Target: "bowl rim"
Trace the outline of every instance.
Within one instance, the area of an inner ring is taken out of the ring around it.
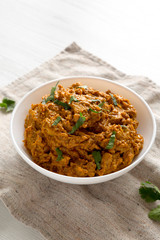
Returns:
[[[42,174],[55,180],[66,183],[83,185],[94,184],[104,182],[114,179],[123,175],[123,174],[128,172],[140,163],[148,152],[153,144],[156,136],[156,123],[155,118],[151,109],[145,100],[138,94],[133,90],[128,87],[123,85],[123,84],[105,78],[92,76],[70,76],[66,77],[63,77],[48,81],[48,82],[42,84],[35,88],[34,88],[23,96],[18,102],[12,113],[10,125],[10,133],[14,147],[22,158],[33,168]],[[13,124],[14,118],[19,107],[26,98],[30,95],[46,85],[59,81],[67,80],[72,79],[70,80],[76,79],[80,81],[80,79],[86,79],[84,78],[99,80],[106,81],[119,86],[133,93],[136,97],[140,99],[146,107],[147,108],[152,120],[153,128],[152,138],[151,139],[148,147],[142,155],[137,160],[133,162],[128,166],[122,169],[115,172],[100,176],[88,177],[75,177],[63,175],[56,173],[52,172],[41,167],[25,155],[19,147],[14,137],[13,130]]]

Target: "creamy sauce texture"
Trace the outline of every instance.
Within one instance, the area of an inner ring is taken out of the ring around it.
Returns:
[[[108,90],[106,92],[102,92],[89,87],[86,89],[82,87],[80,83],[76,83],[66,89],[62,85],[58,85],[54,96],[54,100],[44,103],[44,100],[41,103],[32,105],[25,120],[24,144],[32,156],[33,161],[40,166],[48,170],[64,175],[78,177],[90,177],[108,174],[119,170],[131,164],[135,156],[138,155],[143,146],[143,137],[139,134],[137,132],[138,121],[136,119],[136,110],[133,105],[132,106],[128,100],[121,96]],[[80,112],[85,119],[83,123],[74,133],[70,134],[71,131],[75,125],[81,122]],[[112,133],[116,132],[113,147],[107,150],[107,146],[111,140]],[[62,105],[58,105],[55,101],[57,99],[70,107],[67,111]],[[93,156],[93,151],[96,151],[100,153],[99,166],[97,160]],[[70,100],[73,95],[78,101],[73,101],[69,104]],[[62,153],[61,159],[57,161],[58,155],[58,154]],[[57,118],[60,119],[58,123],[54,125]],[[47,99],[48,95],[41,98],[43,99]],[[117,104],[112,100],[114,99]]]

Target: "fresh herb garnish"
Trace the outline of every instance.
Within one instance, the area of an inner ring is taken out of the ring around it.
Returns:
[[[117,106],[117,101],[115,97],[114,97],[112,93],[109,93],[109,94],[111,97],[114,105]]]
[[[127,128],[127,126],[125,125],[119,125],[123,128]]]
[[[98,106],[101,108],[102,108],[105,102],[106,101],[102,101]]]
[[[100,104],[98,105],[101,109],[102,108],[105,102],[106,101],[102,101],[102,102],[98,99],[91,99],[91,102],[100,102]]]
[[[140,192],[141,198],[142,198],[147,202],[153,202],[157,200],[160,200],[160,192],[159,188],[154,185],[148,181],[144,182],[143,183],[142,181],[141,186],[139,190],[139,194]]]
[[[89,110],[95,113],[99,113],[103,111],[102,110],[98,111],[96,111],[91,108],[89,108]]]
[[[106,149],[112,149],[114,145],[116,133],[116,131],[113,131],[107,146],[106,145]]]
[[[73,134],[85,121],[86,119],[82,114],[80,111],[80,116],[78,120],[74,126],[73,125],[71,132],[70,130],[69,134]]]
[[[153,202],[157,200],[160,200],[160,189],[156,186],[150,182],[148,181],[144,182],[142,182],[140,187],[139,189],[139,193],[142,199],[143,199],[147,202]],[[148,215],[149,218],[156,221],[160,221],[160,205],[158,205],[158,206],[150,211]]]
[[[46,100],[47,99],[43,98],[42,103],[43,105],[46,104]]]
[[[50,94],[51,95],[46,98],[48,99],[43,99],[42,104],[44,104],[48,102],[49,101],[54,101],[54,97],[56,88],[59,82],[59,80],[54,87],[52,87]]]
[[[102,102],[98,99],[92,99],[89,101],[94,102]]]
[[[157,206],[157,207],[153,209],[148,213],[148,217],[153,220],[158,221],[160,221],[160,205]]]
[[[101,164],[100,166],[101,162],[101,155],[100,151],[98,151],[94,150],[92,153],[92,155],[94,159],[98,170],[102,169],[101,168]]]
[[[63,157],[63,153],[62,152],[59,148],[56,148],[56,151],[58,156],[56,160],[56,161],[60,161]]]
[[[9,112],[13,110],[15,106],[15,101],[5,98],[4,97],[1,103],[0,102],[0,107],[3,108],[7,109],[6,110],[6,112]]]
[[[76,88],[82,88],[87,89],[89,87],[86,85],[82,85],[84,86],[79,86]]]
[[[71,101],[79,102],[79,101],[75,96],[71,96],[69,103],[70,104],[73,102]]]
[[[72,109],[71,108],[67,103],[62,102],[57,99],[55,100],[54,101],[55,104],[63,106],[65,109],[66,110]]]
[[[52,126],[54,126],[58,124],[61,120],[61,117],[59,115],[53,123]]]

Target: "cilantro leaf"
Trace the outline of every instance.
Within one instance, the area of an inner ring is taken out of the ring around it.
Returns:
[[[114,145],[116,133],[116,131],[113,131],[107,146],[106,145],[106,149],[112,149]]]
[[[86,119],[82,114],[80,111],[80,116],[77,122],[76,123],[72,128],[72,129],[69,133],[69,134],[73,134],[82,124],[83,126],[83,122],[84,123]]]
[[[87,89],[89,87],[86,85],[82,85],[84,86],[79,86],[76,88],[82,88]]]
[[[53,95],[54,96],[56,88],[59,83],[59,81],[57,81],[56,85],[53,87],[52,87],[50,95]]]
[[[61,117],[59,115],[53,123],[52,126],[54,126],[58,124],[61,120]]]
[[[115,97],[114,98],[113,94],[109,93],[109,94],[111,97],[114,105],[117,106],[117,101]]]
[[[49,101],[54,101],[54,95],[51,95],[46,98],[48,99],[45,99],[45,103],[47,103]]]
[[[75,96],[71,96],[69,103],[70,104],[73,102],[71,101],[79,102],[79,101]]]
[[[96,151],[96,150],[92,152],[92,155],[94,159],[98,170],[102,169],[101,168],[101,164],[100,166],[101,162],[101,155],[100,151]]]
[[[2,102],[1,104],[0,102],[0,107],[2,108],[6,108],[7,110],[7,104]]]
[[[89,110],[95,113],[99,113],[103,111],[102,110],[98,111],[96,111],[91,108],[89,108]]]
[[[59,80],[54,87],[52,87],[50,94],[50,96],[46,97],[48,98],[44,100],[43,98],[42,104],[47,103],[49,101],[54,101],[54,97],[56,88],[59,83]]]
[[[62,102],[57,99],[55,100],[54,101],[55,104],[63,106],[65,109],[66,110],[72,109],[71,108],[67,103]]]
[[[12,100],[7,98],[3,98],[2,103],[0,103],[0,107],[3,108],[7,109],[6,110],[6,112],[9,112],[13,110],[15,106],[15,101]]]
[[[98,106],[101,108],[102,108],[105,102],[106,101],[102,101]]]
[[[160,205],[150,211],[148,215],[149,218],[156,221],[160,221]]]
[[[58,156],[56,160],[56,161],[60,161],[63,157],[63,153],[62,152],[59,148],[56,148],[56,151]]]
[[[159,188],[154,185],[148,181],[144,182],[143,183],[142,181],[141,186],[139,189],[139,194],[141,195],[141,199],[142,198],[147,202],[153,202],[157,200],[160,200],[160,192]]]

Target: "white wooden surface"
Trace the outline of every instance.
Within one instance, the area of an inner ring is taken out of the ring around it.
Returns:
[[[160,4],[159,0],[136,0],[132,1],[124,0],[119,1],[113,0],[23,0],[0,0],[0,87],[13,81],[18,77],[26,73],[38,65],[51,58],[68,45],[74,41],[78,43],[80,46],[105,60],[120,70],[130,74],[147,76],[160,85],[160,35],[159,31],[160,15]],[[13,218],[0,201],[0,240],[43,240],[42,236],[34,230],[24,225]]]

